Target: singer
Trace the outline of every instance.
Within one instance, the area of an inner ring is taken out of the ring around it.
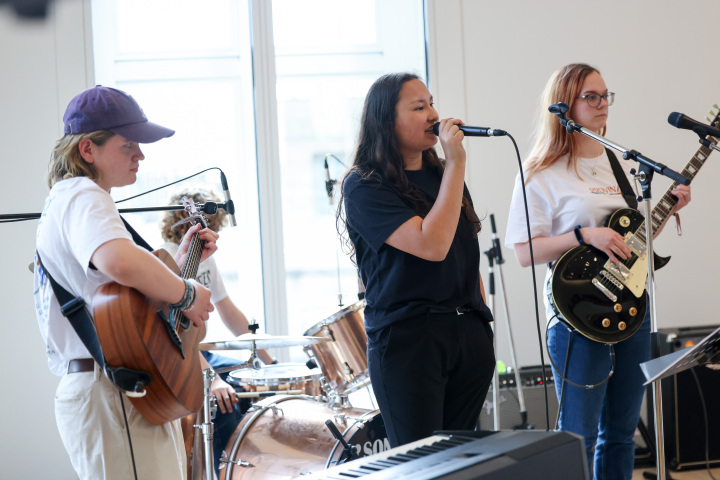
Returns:
[[[562,101],[569,106],[568,116],[586,128],[604,135],[608,113],[616,95],[609,91],[598,70],[586,64],[570,64],[556,71],[549,80],[543,93],[535,143],[524,168],[534,259],[536,264],[551,264],[566,251],[581,244],[591,245],[605,253],[616,263],[629,257],[631,253],[622,236],[612,229],[603,226],[606,218],[616,210],[627,206],[622,185],[631,190],[632,181],[625,166],[618,170],[627,178],[615,177],[611,164],[614,154],[587,136],[568,133],[546,107]],[[616,369],[608,381],[592,389],[580,388],[563,381],[555,370],[556,390],[560,405],[559,428],[585,436],[589,467],[593,469],[595,479],[631,479],[635,453],[633,436],[637,427],[644,390],[644,379],[639,364],[650,359],[650,310],[639,330],[632,336],[614,345]],[[558,319],[559,315],[549,301],[549,287],[545,302],[548,323],[547,344],[550,356],[565,378],[580,385],[595,385],[607,377],[611,364],[608,346],[571,331]],[[505,245],[514,249],[521,266],[531,265],[520,178],[518,174],[511,203]],[[676,212],[690,201],[690,188],[681,185],[671,192],[677,197]],[[548,267],[546,278],[549,286],[552,270]]]
[[[368,338],[368,363],[371,381],[382,415],[390,443],[393,447],[427,437],[438,429],[474,429],[495,368],[491,326],[492,316],[485,303],[482,280],[479,273],[480,255],[477,236],[481,226],[464,182],[466,159],[460,120],[451,118],[441,120],[438,134],[447,159],[442,163],[434,148],[438,140],[432,128],[439,119],[432,97],[425,85],[415,74],[400,73],[382,76],[372,85],[365,99],[356,153],[351,167],[343,180],[341,198],[337,216],[339,232],[359,268],[366,291],[365,325]]]
[[[147,296],[168,303],[186,305],[185,316],[197,326],[203,325],[213,308],[208,290],[193,280],[184,281],[144,248],[135,243],[136,234],[126,228],[109,193],[111,188],[134,184],[143,155],[139,143],[152,143],[175,134],[172,130],[150,122],[132,97],[116,89],[97,86],[78,94],[69,104],[63,118],[65,135],[57,141],[51,156],[48,183],[51,188],[37,229],[36,246],[43,268],[36,262],[34,273],[34,295],[37,315],[51,372],[61,377],[55,397],[55,414],[60,435],[78,477],[83,480],[177,479],[186,477],[186,460],[179,420],[157,426],[149,423],[108,379],[92,358],[84,343],[61,312],[47,274],[74,295],[83,297],[91,312],[93,295],[99,286],[111,281],[133,287]],[[208,258],[216,249],[217,234],[207,228],[198,233],[205,242],[202,258]],[[200,227],[194,226],[183,239],[174,260],[181,266],[187,253],[191,237]],[[127,424],[132,438],[132,449],[128,441]]]

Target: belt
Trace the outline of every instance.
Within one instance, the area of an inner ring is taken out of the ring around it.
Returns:
[[[69,374],[93,371],[95,366],[95,361],[91,358],[85,358],[81,359],[74,359],[69,361],[68,369],[67,373]]]

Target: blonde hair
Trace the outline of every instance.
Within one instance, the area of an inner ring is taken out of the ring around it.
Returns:
[[[115,133],[108,130],[97,131],[79,134],[67,134],[57,140],[52,152],[50,161],[48,167],[48,187],[53,188],[54,184],[62,180],[77,177],[87,177],[95,182],[99,177],[99,171],[91,164],[86,162],[82,157],[79,150],[79,143],[85,139],[89,139],[95,144],[102,147]]]
[[[186,223],[179,225],[174,229],[170,228],[177,222],[187,218],[187,213],[183,210],[174,210],[166,213],[161,223],[161,234],[164,241],[179,244],[185,234],[192,225],[190,223]],[[187,190],[174,195],[170,200],[170,204],[178,205],[182,203],[182,196],[190,198],[196,203],[204,203],[209,201],[216,202],[221,202],[219,198],[214,192],[201,189]],[[208,227],[212,230],[216,232],[220,231],[227,223],[227,213],[223,210],[219,208],[216,214],[207,216],[208,220]]]
[[[568,133],[558,120],[557,116],[548,111],[548,107],[559,102],[566,103],[571,111],[581,91],[585,79],[592,73],[600,73],[597,69],[586,64],[577,63],[565,66],[555,72],[548,81],[541,97],[539,108],[539,116],[536,124],[534,145],[525,164],[525,182],[527,183],[532,175],[550,167],[565,155],[569,155],[568,169],[573,168],[580,179],[577,167],[577,155],[578,145],[577,134]],[[599,134],[604,135],[607,128],[603,127]]]

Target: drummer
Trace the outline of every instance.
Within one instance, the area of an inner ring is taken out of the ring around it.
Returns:
[[[214,439],[213,446],[216,474],[218,473],[219,459],[226,445],[245,412],[251,405],[249,399],[239,403],[234,387],[225,382],[230,372],[224,372],[215,376],[211,388],[211,393],[215,396],[219,411],[214,421]],[[249,323],[245,315],[233,302],[228,295],[214,259],[211,257],[199,265],[196,281],[211,291],[211,300],[223,323],[233,335],[238,336],[248,332]],[[184,223],[172,229],[172,225],[188,217],[184,211],[177,210],[166,213],[161,223],[161,234],[166,243],[161,247],[173,254],[177,250],[179,241],[190,227],[191,223]],[[221,200],[210,191],[198,190],[181,192],[170,199],[170,205],[182,204],[183,195],[197,203],[204,203],[208,201],[218,202]],[[239,363],[237,359],[203,351],[201,361],[204,369],[210,367],[217,369],[235,366]],[[208,216],[209,228],[218,233],[227,223],[226,212],[218,208],[217,214]],[[258,350],[257,355],[264,364],[277,363],[266,350]]]

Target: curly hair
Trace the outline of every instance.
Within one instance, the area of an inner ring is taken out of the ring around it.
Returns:
[[[176,223],[188,217],[184,210],[173,210],[166,213],[161,222],[161,234],[164,241],[179,244],[184,236],[192,225],[190,223],[186,223],[179,225],[174,229],[171,227]],[[182,196],[190,198],[196,203],[217,202],[222,201],[214,192],[201,189],[185,190],[171,197],[169,204],[174,205],[182,204]],[[223,210],[219,208],[216,214],[208,216],[208,225],[211,230],[218,232],[227,224],[227,213]]]

